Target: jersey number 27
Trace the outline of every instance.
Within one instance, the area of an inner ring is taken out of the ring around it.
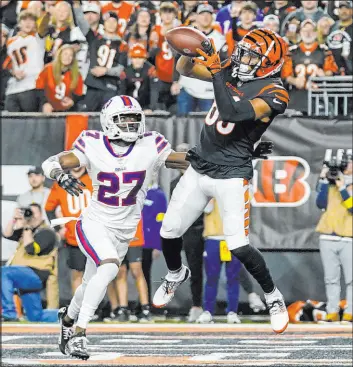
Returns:
[[[97,199],[100,202],[110,206],[128,206],[136,204],[136,197],[145,180],[146,171],[138,171],[136,172],[122,172],[122,183],[127,184],[135,183],[135,185],[128,194],[126,198],[121,199],[117,195],[120,189],[120,178],[115,173],[109,172],[100,172],[97,176],[97,181],[104,183],[99,186]]]

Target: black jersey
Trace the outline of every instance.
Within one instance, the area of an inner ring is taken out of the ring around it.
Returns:
[[[127,44],[119,38],[113,39],[104,38],[106,37],[100,35],[90,44],[90,69],[94,68],[96,66],[106,67],[108,71],[106,75],[99,77],[95,77],[89,70],[85,83],[89,87],[101,90],[109,90],[118,91],[120,83],[120,79],[118,75],[110,74],[109,70],[119,65],[126,66],[127,62]]]
[[[138,100],[140,104],[143,109],[148,109],[150,104],[150,91],[151,85],[150,81],[152,69],[156,68],[146,61],[141,69],[134,69],[131,65],[126,68],[125,71],[126,76],[124,80],[122,80],[120,93],[130,96]]]
[[[215,101],[206,117],[204,125],[201,132],[198,144],[189,152],[188,159],[191,163],[192,167],[198,172],[217,179],[238,178],[251,179],[253,175],[252,156],[254,147],[276,116],[284,112],[287,107],[289,99],[288,93],[284,87],[280,78],[268,78],[255,80],[243,83],[239,82],[236,84],[231,75],[231,68],[227,68],[222,71],[222,76],[228,88],[228,92],[232,95],[235,101],[248,100],[259,98],[263,99],[272,109],[272,115],[263,121],[250,119],[243,123],[236,124],[224,122],[220,120],[218,109],[226,108],[232,108],[232,106],[225,105],[217,106]]]

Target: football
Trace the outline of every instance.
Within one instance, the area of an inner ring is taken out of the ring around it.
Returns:
[[[165,36],[168,43],[175,51],[185,56],[194,57],[199,56],[197,52],[196,53],[196,48],[204,49],[200,43],[209,39],[200,31],[194,28],[188,27],[177,27],[167,32]]]

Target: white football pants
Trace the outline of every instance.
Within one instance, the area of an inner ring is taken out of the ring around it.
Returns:
[[[202,175],[198,173],[190,166],[181,178],[174,191],[166,213],[163,222],[160,234],[164,238],[174,238],[181,237],[186,231],[203,212],[210,199],[215,198],[219,207],[220,213],[223,223],[223,230],[226,242],[230,250],[249,244],[249,218],[250,210],[249,187],[248,181],[241,178],[221,179],[214,179],[206,175]]]

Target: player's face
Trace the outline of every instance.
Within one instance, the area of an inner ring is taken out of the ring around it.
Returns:
[[[30,186],[34,189],[40,188],[44,184],[45,178],[43,175],[39,174],[32,173],[28,175],[28,178]]]
[[[134,69],[138,69],[142,68],[143,64],[144,66],[145,59],[143,58],[132,58],[131,61],[132,65]]]
[[[300,35],[302,39],[305,44],[310,44],[314,42],[317,38],[317,34],[314,27],[310,24],[307,24],[301,29],[300,34]]]
[[[36,27],[36,23],[35,20],[29,17],[25,19],[22,19],[19,24],[20,30],[26,33],[30,33],[35,31]]]
[[[208,12],[203,12],[199,14],[198,13],[196,20],[199,25],[204,28],[208,28],[211,27],[213,20],[212,14]]]
[[[339,19],[342,21],[347,21],[352,18],[353,10],[344,6],[339,8],[339,13],[338,11]]]
[[[118,23],[117,19],[111,17],[106,20],[105,19],[104,25],[105,31],[109,33],[115,33],[117,31]]]
[[[71,48],[66,48],[68,49],[64,49],[61,53],[61,62],[63,66],[68,66],[72,64],[74,57],[74,50]]]
[[[170,24],[174,21],[175,17],[175,15],[174,11],[170,10],[165,10],[160,13],[162,23],[166,24]]]
[[[146,11],[141,11],[138,16],[137,19],[137,24],[142,27],[148,27],[150,23],[151,17],[150,19],[150,14]]]
[[[249,24],[253,23],[256,17],[256,16],[253,11],[247,10],[243,10],[240,15],[240,20],[242,24]]]
[[[90,26],[91,26],[99,22],[100,16],[100,14],[93,12],[85,12],[84,15],[84,17]]]
[[[116,123],[121,130],[121,131],[126,132],[137,132],[139,128],[141,119],[141,114],[120,114],[120,121]]]
[[[67,3],[61,2],[63,3],[59,3],[55,6],[55,10],[54,12],[56,20],[62,22],[68,19],[70,15],[70,10],[69,5],[65,4]]]
[[[279,32],[279,23],[275,22],[277,21],[270,20],[272,21],[266,21],[268,22],[264,23],[264,27],[269,29],[277,33]]]

